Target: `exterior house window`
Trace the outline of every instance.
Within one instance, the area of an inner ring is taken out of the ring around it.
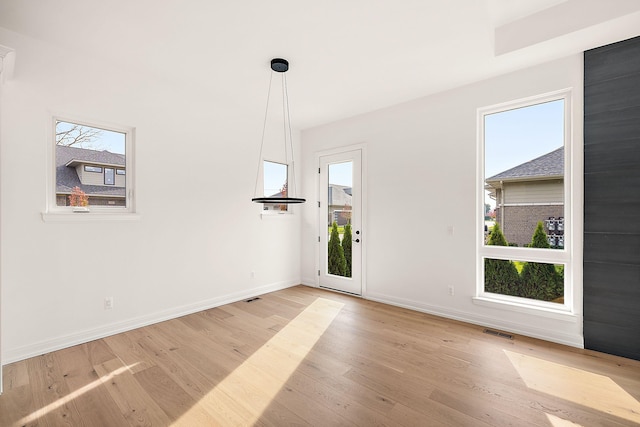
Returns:
[[[288,197],[288,165],[280,163],[268,161],[264,161],[263,166],[264,179],[263,183],[264,189],[264,197]],[[271,211],[284,212],[288,211],[288,204],[267,203],[263,203],[263,211]]]
[[[570,189],[568,161],[570,118],[570,92],[562,91],[557,93],[479,110],[479,190],[482,194],[479,219],[478,298],[514,304],[564,311],[571,311],[571,274],[569,206]]]
[[[123,127],[98,125],[93,123],[53,117],[53,126],[52,150],[53,178],[49,198],[49,211],[54,212],[72,211],[69,207],[78,203],[79,197],[71,197],[72,194],[82,194],[87,208],[90,212],[133,212],[132,187],[133,143],[133,129]]]
[[[107,185],[115,185],[115,170],[112,168],[105,168],[104,173],[104,184]]]

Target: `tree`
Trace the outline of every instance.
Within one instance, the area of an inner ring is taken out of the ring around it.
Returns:
[[[556,270],[554,264],[546,263],[526,262],[523,267],[521,275],[523,292],[524,297],[548,301],[553,300],[563,295],[564,291],[564,284],[562,279]],[[530,247],[535,248],[550,248],[542,222],[538,222],[537,226],[532,237]]]
[[[100,144],[96,141],[102,136],[102,130],[96,128],[84,126],[77,124],[62,122],[58,122],[56,125],[56,144],[66,146],[75,146],[81,148],[88,148],[99,149]]]
[[[280,193],[281,197],[288,197],[288,183],[286,180],[285,182],[280,190]],[[279,207],[280,211],[286,211],[289,209],[288,208],[287,204],[281,204]]]
[[[346,272],[346,261],[343,248],[341,246],[337,223],[334,220],[328,246],[328,273],[341,276],[345,276]]]
[[[512,261],[486,258],[485,263],[484,281],[485,283],[485,291],[505,295],[519,296],[520,277],[516,267]],[[509,246],[500,228],[499,222],[492,227],[487,244],[498,246]]]
[[[79,207],[84,207],[88,206],[88,197],[84,191],[80,187],[76,186],[72,189],[71,195],[69,196],[70,206]]]
[[[342,246],[344,255],[346,262],[346,272],[345,277],[352,277],[352,237],[351,226],[349,222],[344,226],[344,233],[342,241]]]

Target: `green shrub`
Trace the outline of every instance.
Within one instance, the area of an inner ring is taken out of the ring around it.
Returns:
[[[334,220],[328,246],[328,273],[341,276],[345,276],[347,267],[343,247],[341,246],[337,223]]]
[[[516,295],[520,282],[520,277],[514,263],[509,260],[485,259],[485,272],[484,276],[485,282],[485,291],[495,293],[507,295]],[[497,222],[491,230],[487,244],[497,246],[509,246],[503,234]]]
[[[523,267],[521,272],[522,286],[521,292],[523,297],[547,301],[551,301],[563,295],[564,289],[563,277],[558,272],[554,264],[546,263],[526,262]],[[529,247],[536,248],[550,248],[542,222],[538,222]]]
[[[346,263],[346,269],[345,273],[346,277],[352,277],[352,237],[351,226],[348,222],[344,227],[344,233],[342,241],[342,246],[345,259]]]

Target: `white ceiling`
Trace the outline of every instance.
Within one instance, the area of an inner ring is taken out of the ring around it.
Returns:
[[[208,0],[0,0],[0,26],[18,33],[53,43],[63,48],[77,50],[118,61],[134,73],[148,73],[163,81],[186,88],[184,93],[198,93],[227,98],[252,108],[264,107],[271,57],[281,56],[291,60],[291,69],[287,75],[294,127],[304,129],[410,100],[640,34],[640,0],[240,0],[234,1]],[[494,54],[494,31],[498,27],[523,21],[528,27],[545,26],[541,12],[552,10],[566,15],[559,20],[573,21],[576,16],[592,15],[577,32],[575,25],[562,34],[562,28],[554,30],[552,39],[527,45],[502,55]]]

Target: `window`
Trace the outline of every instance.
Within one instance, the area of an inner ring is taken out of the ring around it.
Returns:
[[[105,168],[104,172],[104,181],[105,185],[115,185],[115,170],[112,168]]]
[[[269,161],[264,161],[263,165],[264,175],[264,197],[288,197],[288,165]],[[263,203],[263,210],[268,211],[273,211],[284,212],[288,211],[288,204],[267,203]]]
[[[53,121],[52,154],[53,177],[49,197],[49,212],[81,211],[78,207],[83,206],[82,211],[98,212],[133,212],[132,189],[132,177],[133,129],[115,126],[108,126],[54,117]],[[125,176],[125,169],[130,172]]]
[[[570,211],[568,202],[570,198],[570,177],[567,159],[570,146],[568,137],[570,92],[564,91],[553,94],[479,110],[480,170],[479,190],[482,194],[479,216],[479,271],[478,296],[485,299],[549,309],[569,311],[571,290],[569,277],[570,269]]]

